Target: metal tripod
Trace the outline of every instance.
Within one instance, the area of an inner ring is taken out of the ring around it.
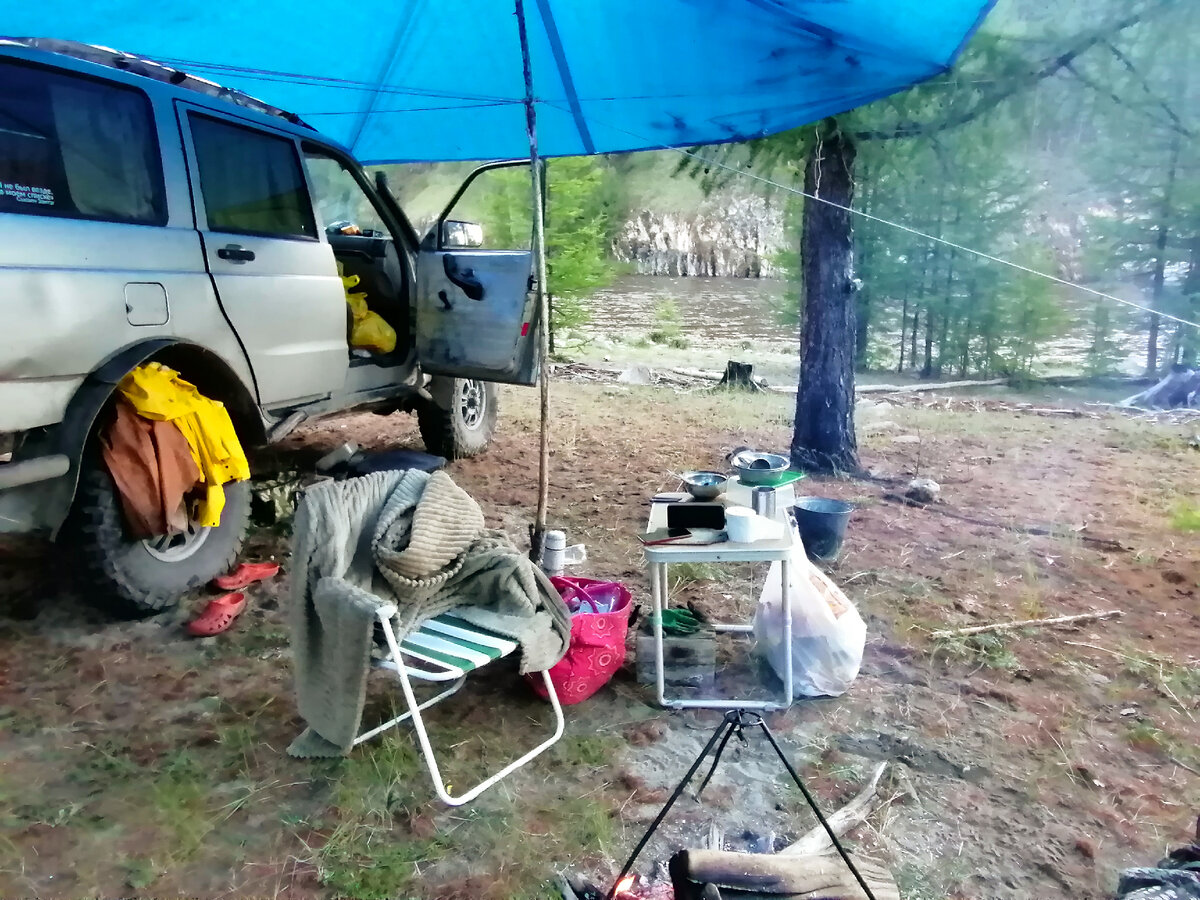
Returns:
[[[644,848],[686,788],[709,754],[713,753],[712,763],[696,794],[698,800],[714,775],[729,740],[736,735],[745,744],[745,729],[757,727],[762,731],[829,837],[833,844],[869,900],[876,900],[871,889],[852,861],[816,803],[815,799],[785,755],[760,714],[741,709],[726,711],[722,721],[637,845],[617,877],[607,895],[607,900],[614,900],[617,886],[629,872]]]

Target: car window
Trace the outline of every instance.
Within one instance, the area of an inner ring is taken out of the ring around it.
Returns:
[[[290,140],[199,115],[192,114],[189,119],[208,227],[215,231],[287,237],[316,237],[316,230],[295,145]]]
[[[338,160],[322,153],[305,150],[305,160],[317,210],[326,230],[335,229],[340,232],[385,235],[389,233],[386,225],[369,197],[351,172]]]
[[[97,219],[140,224],[165,224],[166,214],[161,163],[149,99],[139,90],[94,79],[0,60],[0,212],[8,212]]]
[[[527,250],[531,249],[533,213],[528,167],[505,167],[488,169],[475,174],[449,211],[443,223],[439,246],[443,248],[474,248],[488,250]]]

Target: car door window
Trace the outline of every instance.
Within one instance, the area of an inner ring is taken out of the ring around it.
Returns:
[[[165,224],[166,214],[161,163],[149,99],[139,90],[94,79],[46,70],[36,66],[0,61],[0,211],[93,219],[138,224]]]
[[[441,222],[440,249],[530,250],[532,239],[533,206],[528,167],[489,168],[478,172],[454,202]]]
[[[315,238],[317,234],[307,190],[294,141],[200,115],[191,115],[190,125],[208,228],[214,231],[291,238]]]
[[[305,150],[305,160],[318,214],[327,232],[346,234],[360,234],[372,236],[389,236],[389,231],[377,209],[356,178],[339,160],[323,153]]]

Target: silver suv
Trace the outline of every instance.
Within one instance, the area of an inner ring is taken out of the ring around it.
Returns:
[[[484,249],[482,227],[466,219],[488,193],[478,187],[498,165],[475,171],[422,241],[379,176],[372,183],[348,150],[321,136],[296,117],[237,92],[130,55],[86,45],[42,39],[0,39],[0,531],[46,533],[69,538],[97,591],[138,612],[156,611],[230,566],[239,550],[249,517],[250,486],[232,485],[221,524],[156,542],[126,537],[114,489],[96,450],[96,432],[107,421],[117,381],[148,360],[164,363],[227,407],[246,449],[277,441],[303,420],[352,408],[416,412],[427,449],[448,457],[470,456],[484,448],[496,424],[495,382],[532,385],[539,376],[529,250]],[[348,308],[338,262],[397,335],[395,350],[382,355],[348,346]]]

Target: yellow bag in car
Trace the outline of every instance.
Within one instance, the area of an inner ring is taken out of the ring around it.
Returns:
[[[359,292],[351,293],[350,289],[359,285],[361,280],[358,275],[345,276],[342,263],[338,261],[338,271],[346,291],[346,299],[351,311],[352,321],[349,338],[350,347],[386,354],[394,351],[397,341],[396,331],[379,315],[371,311],[366,302],[366,293]]]
[[[153,420],[174,422],[185,438],[205,486],[205,498],[199,503],[198,518],[201,525],[211,527],[219,526],[225,499],[222,485],[230,481],[247,480],[250,476],[249,466],[228,413],[223,404],[204,396],[190,383],[184,380],[173,370],[158,363],[150,363],[135,368],[123,378],[118,387],[121,393],[142,417]]]

